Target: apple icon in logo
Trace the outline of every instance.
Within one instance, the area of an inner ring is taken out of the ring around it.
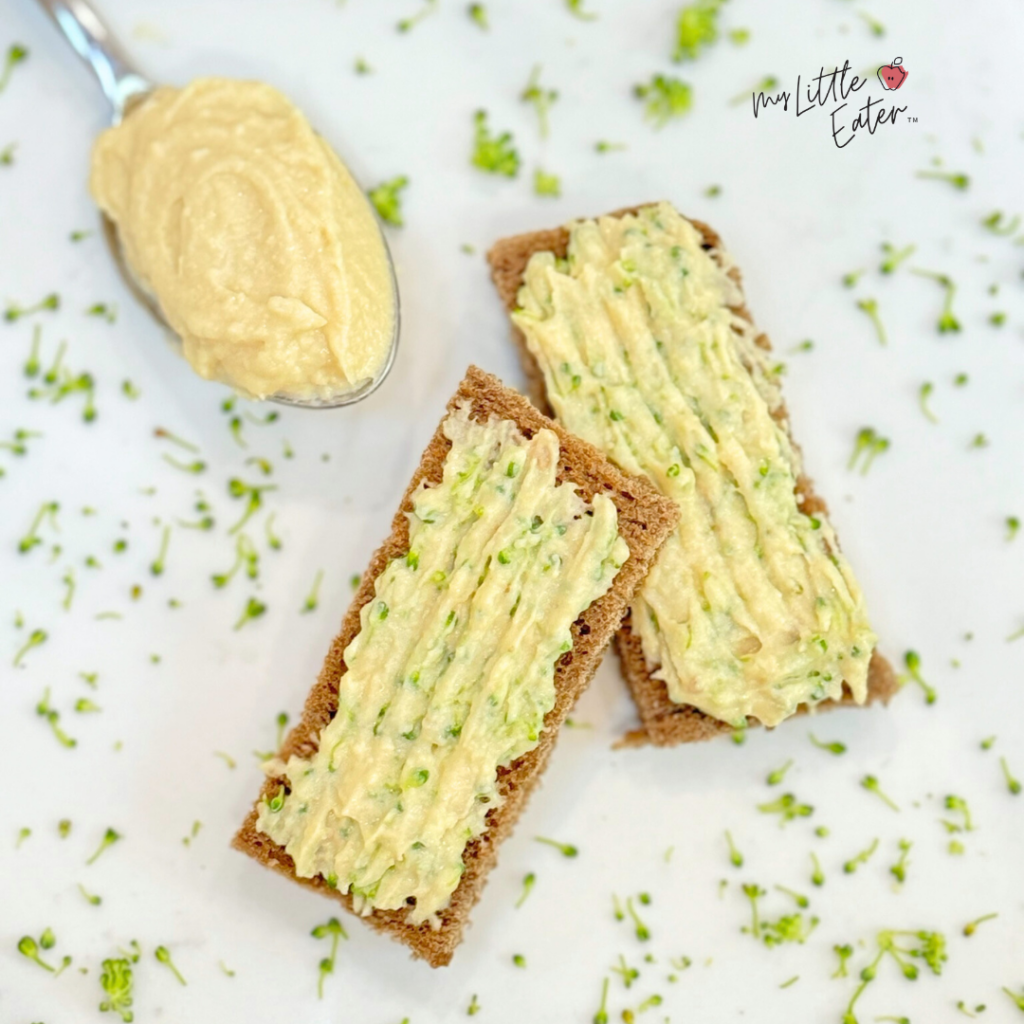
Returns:
[[[879,80],[883,88],[887,90],[896,90],[900,88],[910,73],[902,65],[902,57],[897,57],[888,65],[879,68],[877,74]]]

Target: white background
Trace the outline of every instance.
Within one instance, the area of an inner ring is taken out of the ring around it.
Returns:
[[[0,750],[5,764],[0,835],[0,1021],[58,1024],[96,1016],[99,962],[134,937],[144,948],[135,983],[137,1020],[427,1023],[461,1018],[476,992],[482,1021],[589,1021],[619,953],[642,972],[630,991],[611,974],[611,1019],[656,992],[664,1001],[639,1021],[839,1021],[856,979],[832,980],[835,942],[858,944],[854,972],[869,960],[879,928],[941,929],[950,941],[945,972],[910,983],[887,961],[857,1008],[863,1022],[888,1014],[929,1022],[962,1019],[955,1002],[985,1003],[988,1024],[1021,1018],[1000,986],[1024,987],[1024,798],[1008,794],[998,756],[1024,777],[1023,643],[1005,639],[1024,624],[1024,534],[1007,544],[1004,517],[1024,514],[1024,342],[1020,246],[979,226],[991,211],[1021,212],[1020,5],[1007,0],[860,5],[842,1],[726,4],[723,28],[750,27],[747,47],[722,40],[695,64],[670,64],[675,4],[592,1],[597,21],[576,21],[560,2],[489,1],[491,30],[483,33],[454,1],[402,36],[394,26],[417,2],[106,2],[105,13],[140,65],[157,80],[180,84],[201,73],[264,78],[296,101],[367,185],[406,173],[405,228],[389,229],[403,296],[400,358],[384,387],[363,405],[325,414],[284,410],[274,426],[246,425],[240,449],[219,406],[228,391],[194,377],[120,283],[98,235],[72,245],[68,232],[97,226],[86,185],[90,141],[106,122],[100,92],[34,3],[0,0],[0,49],[18,40],[32,51],[0,98],[0,148],[16,140],[15,165],[0,168],[0,299],[27,304],[56,289],[62,310],[0,327],[0,439],[23,427],[43,432],[22,459],[0,450]],[[352,919],[323,1002],[316,999],[317,964],[326,948],[308,933],[336,910],[227,848],[260,783],[256,751],[273,746],[277,712],[297,713],[350,597],[349,576],[363,569],[452,390],[471,360],[517,384],[522,379],[481,254],[495,238],[658,197],[718,228],[744,272],[750,306],[788,365],[786,392],[797,438],[867,595],[882,650],[897,664],[914,647],[940,699],[928,708],[912,686],[886,710],[845,711],[749,737],[669,750],[611,751],[634,716],[614,659],[608,658],[575,715],[593,728],[565,731],[542,788],[505,848],[452,967],[435,972]],[[872,84],[854,97],[897,98],[913,117],[836,149],[826,108],[801,116],[728,103],[769,73],[786,87],[847,59],[858,72],[899,56],[911,75],[898,95]],[[234,560],[227,478],[259,479],[250,455],[270,458],[279,490],[265,497],[285,547],[267,552],[261,516],[250,531],[261,551],[261,579],[214,590],[209,578]],[[807,944],[768,949],[740,930],[749,917],[740,882],[761,883],[769,919],[793,909],[775,883],[809,892],[810,850],[818,852],[829,880],[811,896],[820,925]],[[99,419],[86,426],[75,398],[55,406],[25,398],[31,323],[42,325],[44,363],[66,337],[68,365],[97,379]],[[489,177],[469,167],[473,110],[513,132],[524,161],[518,181]],[[630,88],[656,71],[679,74],[694,85],[693,114],[654,132]],[[18,938],[50,926],[75,965],[56,981],[15,952]],[[197,487],[214,507],[215,531],[173,530],[165,574],[150,576],[162,523],[191,518]],[[519,95],[535,62],[559,95],[546,142]],[[949,856],[940,803],[948,792],[967,797],[977,823],[960,857]],[[155,426],[178,432],[199,446],[209,469],[197,478],[167,466]],[[612,917],[611,894],[651,892],[646,945]],[[941,288],[907,272],[910,265],[952,274],[961,334],[937,334]],[[853,438],[869,424],[893,442],[866,477],[846,471]],[[755,807],[787,790],[815,806],[814,816],[782,828]],[[45,544],[21,556],[15,547],[42,501],[60,501],[59,535],[44,527]],[[33,709],[47,686],[77,749],[63,749]],[[967,192],[914,177],[936,157],[972,178]],[[877,273],[882,241],[919,248],[891,279]],[[562,176],[562,200],[535,198],[530,185],[537,165]],[[898,892],[888,871],[901,836],[914,841],[906,883]],[[856,298],[877,297],[891,343],[881,348]],[[268,604],[268,614],[236,633],[233,624],[252,593]],[[857,784],[872,772],[902,808],[897,814]],[[125,836],[91,868],[83,865],[109,825]],[[50,635],[15,671],[11,658],[34,627]],[[852,877],[840,865],[878,836],[879,852]],[[189,985],[182,988],[151,952],[167,944]],[[812,748],[811,729],[850,746],[842,758]],[[298,614],[317,570],[325,573],[317,612]],[[575,861],[532,841],[539,834],[578,844]],[[730,866],[722,833],[729,828],[747,859],[741,871]],[[915,396],[928,379],[939,424],[924,419]],[[82,314],[95,301],[118,304],[115,325]],[[60,607],[69,565],[79,581],[71,611]],[[784,786],[769,790],[764,776],[793,757]],[[694,964],[671,985],[667,958],[684,955]],[[1000,915],[965,939],[962,924],[989,911]],[[522,909],[512,909],[528,870],[537,885]],[[93,697],[102,714],[75,715],[78,697]],[[595,154],[596,139],[627,143],[625,152]],[[861,9],[885,21],[886,35],[872,36]],[[842,274],[867,268],[854,292],[840,285]],[[126,377],[143,393],[134,403],[119,392]],[[95,909],[76,890],[79,882],[104,899]],[[181,841],[197,819],[204,826],[190,848]],[[56,836],[61,817],[74,821],[69,839]],[[77,675],[99,672],[95,694]],[[354,75],[358,55],[376,72]],[[789,352],[810,337],[813,353]]]

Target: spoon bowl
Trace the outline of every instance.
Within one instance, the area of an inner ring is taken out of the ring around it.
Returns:
[[[38,0],[79,56],[89,65],[110,105],[112,125],[117,126],[154,89],[154,85],[134,69],[110,31],[86,0]],[[393,332],[384,364],[376,376],[354,388],[324,397],[307,397],[278,393],[270,396],[265,400],[288,406],[315,409],[335,408],[356,403],[372,394],[382,383],[392,368],[397,351],[400,331],[400,307],[394,263],[379,218],[375,216],[378,231],[385,251],[394,300]],[[155,296],[142,285],[129,266],[117,225],[105,214],[101,214],[102,233],[115,264],[130,291],[164,329],[172,346],[182,355],[182,343],[168,323]]]

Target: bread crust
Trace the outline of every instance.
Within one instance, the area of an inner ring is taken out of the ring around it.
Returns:
[[[376,910],[361,919],[371,927],[407,945],[413,953],[435,967],[448,964],[463,935],[471,909],[480,897],[488,873],[496,862],[498,846],[508,836],[543,771],[565,717],[588,684],[660,546],[677,522],[678,508],[645,480],[628,476],[612,465],[596,448],[570,434],[494,377],[472,366],[447,406],[450,413],[458,402],[469,402],[473,419],[484,420],[490,415],[513,420],[527,437],[544,427],[554,431],[559,440],[561,458],[556,480],[575,483],[581,496],[590,503],[596,493],[605,493],[617,507],[620,534],[626,541],[631,553],[606,594],[590,606],[571,627],[573,647],[557,661],[555,673],[556,703],[546,717],[538,746],[497,773],[503,802],[488,814],[486,831],[468,844],[464,855],[466,869],[448,907],[440,912],[441,928],[408,925],[405,912]],[[374,583],[389,561],[408,552],[408,513],[421,482],[438,483],[450,444],[439,425],[414,473],[392,523],[391,533],[373,556],[328,653],[318,679],[307,698],[301,719],[286,738],[278,755],[286,761],[291,755],[307,758],[317,750],[319,735],[336,712],[338,688],[345,672],[344,650],[360,630],[359,610],[374,597]],[[352,897],[329,887],[322,878],[298,878],[290,855],[256,827],[258,804],[287,780],[266,779],[258,798],[232,843],[235,848],[302,885],[332,897],[353,913]]]
[[[633,746],[651,743],[663,746],[708,739],[734,731],[732,727],[688,705],[677,704],[670,699],[665,682],[654,678],[646,663],[638,634],[632,630],[628,613],[615,639],[624,675],[641,718],[641,728],[625,734],[619,746]],[[501,300],[510,314],[516,307],[518,294],[529,259],[537,252],[550,252],[560,258],[566,257],[570,234],[567,226],[508,237],[495,243],[487,255],[493,280]],[[523,333],[512,323],[512,333],[528,383],[528,394],[539,408],[551,416],[542,370],[529,350]],[[878,702],[887,704],[899,686],[890,664],[876,649],[869,664],[867,704]],[[807,514],[828,513],[826,502],[815,492],[812,480],[802,473],[797,481],[796,494],[801,507]],[[689,219],[702,236],[702,247],[717,260],[722,246],[720,236],[705,223]],[[787,409],[783,403],[773,414],[799,452],[791,433]],[[851,692],[845,688],[841,701],[824,701],[816,707],[822,709],[841,704],[854,704]],[[633,215],[649,203],[614,211],[609,216]],[[734,313],[753,324],[752,317],[745,305],[732,307]],[[754,341],[765,350],[771,350],[770,340],[761,332]],[[734,267],[728,272],[738,287],[742,287],[740,272]],[[805,714],[813,710],[802,704],[797,714]],[[750,718],[749,725],[760,724]]]

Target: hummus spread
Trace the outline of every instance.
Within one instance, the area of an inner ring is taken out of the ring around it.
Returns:
[[[92,156],[90,186],[93,197],[118,230],[127,264],[140,285],[156,299],[168,324],[181,337],[185,357],[202,377],[222,381],[253,397],[329,398],[376,379],[385,367],[396,324],[396,294],[384,240],[368,201],[344,165],[294,105],[272,87],[256,82],[202,77],[180,90],[161,86],[96,141]]]
[[[353,895],[356,911],[408,909],[407,922],[439,924],[438,912],[446,907],[463,874],[465,845],[486,830],[488,812],[502,804],[497,772],[537,746],[547,712],[555,705],[554,664],[572,647],[571,626],[580,614],[607,591],[630,551],[618,532],[616,505],[602,493],[587,505],[570,484],[556,482],[560,451],[556,434],[541,428],[528,441],[510,420],[475,422],[463,406],[445,421],[444,432],[452,443],[439,484],[418,491],[409,518],[409,551],[390,562],[375,581],[375,597],[361,609],[361,630],[345,650],[336,714],[321,734],[315,755],[268,762],[267,772],[288,782],[259,806],[258,828],[287,850],[299,877],[323,876],[329,884]]]
[[[669,698],[741,728],[749,716],[772,727],[804,705],[842,696],[844,682],[857,702],[865,700],[869,660],[875,643],[860,590],[824,512],[804,513],[796,493],[801,459],[777,417],[782,406],[777,380],[749,322],[733,311],[743,303],[726,255],[706,253],[698,230],[666,203],[628,215],[572,224],[567,261],[541,252],[530,258],[514,318],[544,373],[547,394],[559,419],[570,430],[599,447],[626,472],[645,475],[682,509],[678,527],[663,546],[630,611],[650,670],[666,684]]]

